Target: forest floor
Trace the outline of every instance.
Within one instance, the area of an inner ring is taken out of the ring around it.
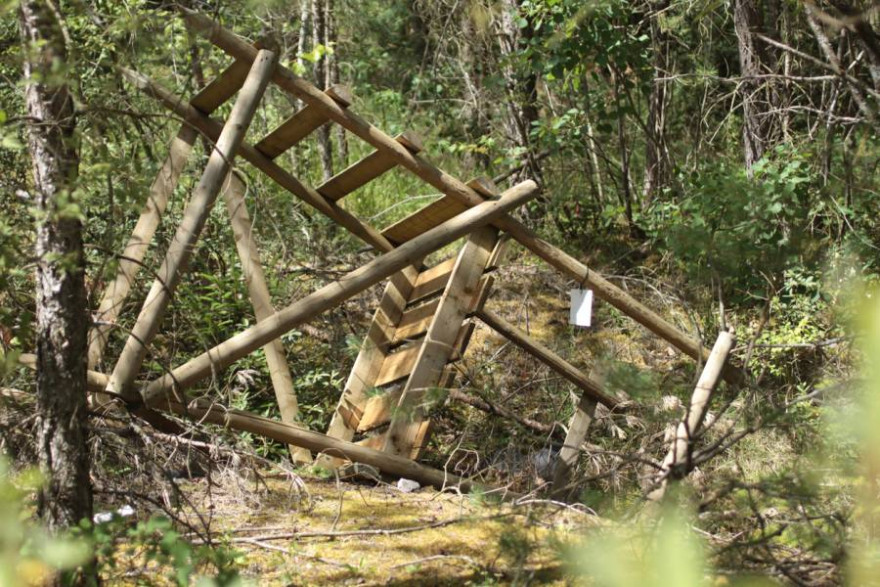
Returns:
[[[204,479],[181,483],[187,501],[211,518],[210,527],[217,542],[231,547],[237,554],[237,566],[244,580],[261,585],[313,585],[336,584],[369,585],[489,585],[514,583],[569,584],[562,558],[583,530],[600,524],[597,518],[582,508],[531,499],[503,503],[484,495],[467,495],[422,488],[408,494],[385,482],[354,483],[309,476],[300,480],[270,476],[247,480],[232,474],[210,484]],[[157,584],[168,571],[152,563],[139,566],[137,554],[129,551],[126,578],[114,584]]]

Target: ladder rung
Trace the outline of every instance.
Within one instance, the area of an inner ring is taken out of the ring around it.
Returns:
[[[242,86],[250,70],[251,64],[241,60],[236,60],[201,90],[190,102],[195,108],[206,114],[210,114],[235,94]]]
[[[389,423],[394,408],[400,400],[402,389],[398,386],[398,388],[372,397],[367,401],[357,429],[360,432],[368,431]],[[456,341],[453,353],[447,365],[461,359],[467,347],[475,326],[472,321],[463,326]],[[447,366],[441,379],[441,388],[449,385],[454,377],[454,371],[450,372]],[[416,345],[410,348],[420,349],[421,345]]]
[[[411,215],[384,229],[383,234],[388,240],[396,244],[401,244],[452,218],[469,208],[451,196],[445,196],[428,205]],[[492,181],[482,177],[469,181],[467,185],[484,197],[494,197],[497,193],[497,189]]]
[[[397,405],[401,396],[401,390],[397,389],[380,395],[371,397],[365,406],[364,412],[364,416],[360,421],[357,431],[362,432],[369,431],[387,424],[390,422],[392,408]]]
[[[336,201],[342,198],[393,168],[396,164],[392,155],[379,151],[375,151],[350,166],[317,188],[317,191],[329,199]],[[421,151],[422,147],[420,140],[414,133],[407,132],[396,137],[397,141],[415,154]]]
[[[405,311],[397,327],[390,345],[392,347],[403,343],[410,339],[417,338],[425,333],[436,311],[439,304],[439,297],[429,302],[417,306]]]
[[[446,287],[457,257],[453,257],[419,274],[412,293],[409,299],[410,304],[441,291]]]
[[[327,116],[318,109],[311,106],[306,106],[290,117],[277,128],[255,145],[256,149],[271,159],[279,156],[329,120]],[[345,86],[336,85],[324,92],[343,107],[347,107],[352,101],[350,90]]]
[[[375,387],[381,387],[408,376],[412,370],[418,355],[422,343],[418,343],[401,349],[387,356],[384,361],[381,367],[375,383]]]

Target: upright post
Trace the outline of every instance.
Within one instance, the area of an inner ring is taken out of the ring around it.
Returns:
[[[258,248],[253,236],[253,228],[245,203],[246,185],[234,170],[229,175],[226,187],[223,192],[224,198],[229,214],[237,251],[240,258],[245,281],[256,318],[258,322],[269,318],[275,311],[272,304],[261,262]],[[277,337],[263,347],[275,396],[279,409],[282,421],[293,426],[302,426],[299,417],[298,403],[282,342]],[[308,450],[294,445],[289,445],[290,455],[295,462],[304,463],[311,462],[311,456]]]
[[[663,496],[670,480],[677,480],[686,476],[693,467],[691,460],[693,438],[701,432],[703,422],[708,411],[708,406],[730,352],[735,344],[735,338],[730,331],[722,331],[718,336],[692,395],[688,411],[678,425],[675,436],[658,474],[658,487],[647,496],[650,501],[659,501]]]

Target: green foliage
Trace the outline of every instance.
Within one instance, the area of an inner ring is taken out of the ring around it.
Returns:
[[[703,283],[718,279],[736,299],[748,298],[754,292],[777,287],[785,271],[794,267],[816,268],[830,239],[812,229],[824,206],[819,191],[817,179],[808,160],[793,150],[780,148],[773,155],[762,160],[754,168],[754,178],[749,178],[741,167],[733,167],[725,164],[706,166],[682,179],[685,188],[681,197],[658,203],[645,218],[645,224],[658,241],[672,253],[683,270]]]
[[[98,524],[94,531],[99,563],[103,572],[111,575],[118,563],[115,552],[121,548],[137,553],[147,564],[154,563],[166,570],[168,579],[180,586],[197,585],[201,587],[232,587],[242,584],[237,568],[238,553],[222,545],[194,545],[181,536],[168,518],[158,515],[127,528],[125,518],[116,518],[107,524]]]
[[[0,457],[0,585],[16,585],[42,582],[56,572],[71,573],[90,558],[90,541],[72,534],[52,536],[43,528],[34,523],[28,514],[30,498],[44,481],[36,470],[13,472],[4,457]]]
[[[670,585],[685,587],[697,587],[711,584],[707,576],[706,545],[692,532],[690,520],[677,507],[666,507],[660,515],[635,523],[590,532],[583,545],[569,553],[569,559],[575,567],[597,587],[627,587],[633,585],[642,585],[648,587],[663,587]]]

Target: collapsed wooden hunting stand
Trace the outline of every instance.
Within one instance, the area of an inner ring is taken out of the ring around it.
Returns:
[[[558,475],[564,475],[583,440],[597,402],[613,408],[619,401],[594,381],[508,322],[484,308],[506,240],[512,238],[573,281],[584,286],[686,354],[702,362],[708,353],[699,341],[683,333],[641,303],[506,214],[538,193],[535,183],[527,180],[499,195],[490,181],[473,181],[465,184],[420,157],[420,142],[408,132],[393,139],[352,112],[350,92],[341,86],[321,91],[277,63],[274,55],[240,38],[203,15],[183,9],[185,24],[233,59],[227,69],[189,100],[181,99],[137,71],[124,71],[132,84],[157,99],[183,120],[119,263],[118,274],[103,292],[89,344],[90,389],[122,397],[132,409],[155,416],[158,409],[263,435],[290,445],[294,459],[309,460],[311,451],[320,452],[324,465],[333,466],[342,458],[367,463],[389,473],[437,485],[467,482],[417,463],[431,425],[424,401],[427,390],[451,386],[455,371],[449,366],[465,352],[475,317],[526,350],[583,390],[582,398],[559,457]],[[242,157],[285,189],[371,246],[379,254],[373,261],[277,312],[272,305],[245,203],[245,184],[232,168],[236,157]],[[141,368],[212,207],[222,192],[258,324],[150,382],[138,383]],[[326,434],[310,431],[298,422],[297,401],[280,336],[387,278],[388,282]],[[214,144],[206,168],[191,197],[136,322],[111,373],[98,373],[105,346],[190,152],[201,134]],[[187,400],[185,390],[259,348],[264,349],[282,421]],[[408,170],[443,194],[442,198],[387,228],[378,230],[339,206],[339,200],[396,166]],[[376,149],[319,186],[310,188],[276,163],[276,158],[324,124],[338,124]],[[243,139],[269,82],[305,104],[275,130],[252,145]],[[429,267],[422,264],[427,255],[462,237],[467,237],[457,256]],[[232,111],[224,123],[210,115],[237,93]]]

